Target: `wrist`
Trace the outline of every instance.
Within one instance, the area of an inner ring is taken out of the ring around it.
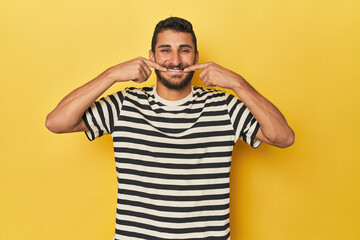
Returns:
[[[237,79],[233,81],[232,88],[231,90],[236,91],[243,90],[246,82],[244,78],[243,79],[240,75],[236,78]]]
[[[114,84],[114,83],[118,82],[118,80],[115,74],[114,73],[114,69],[113,71],[112,67],[105,70],[105,71],[102,75],[104,82],[105,82],[110,85]]]

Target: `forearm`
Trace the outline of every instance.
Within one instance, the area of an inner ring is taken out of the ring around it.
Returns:
[[[212,62],[193,65],[183,70],[189,72],[197,70],[202,70],[202,72],[198,75],[205,85],[210,87],[217,86],[233,90],[236,94],[244,103],[247,108],[248,108],[260,125],[260,129],[256,135],[256,138],[272,145],[280,147],[286,147],[291,145],[294,140],[294,134],[292,130],[288,125],[284,117],[278,109],[269,101],[260,94],[243,78],[238,74],[232,71]]]
[[[167,69],[157,63],[141,57],[136,58],[109,68],[95,79],[75,90],[65,97],[51,113],[47,116],[46,123],[46,127],[51,131],[57,133],[62,133],[86,130],[86,127],[82,119],[84,113],[96,99],[108,89],[112,85],[116,82],[122,82],[131,80],[139,83],[147,80],[151,73],[150,67],[154,68],[160,71],[167,71]]]
[[[91,105],[94,102],[112,85],[116,82],[111,78],[108,70],[107,70],[91,81],[73,91],[64,98],[51,113],[48,114],[46,121],[46,127],[51,131],[56,133],[60,133],[71,132],[76,131],[77,126],[81,123],[83,114]]]
[[[275,106],[269,101],[254,89],[248,82],[239,75],[238,81],[233,90],[237,95],[244,103],[253,115],[260,125],[260,133],[256,135],[262,140],[270,144],[280,147],[287,147],[293,144],[294,138],[294,133],[287,123],[286,119],[276,106]]]

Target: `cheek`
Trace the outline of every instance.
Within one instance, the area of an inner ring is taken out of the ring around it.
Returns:
[[[192,55],[190,56],[186,56],[186,63],[190,64],[191,65],[195,64],[197,60],[196,61],[196,56]]]
[[[166,56],[161,55],[157,55],[155,58],[155,62],[159,63],[161,65],[165,64],[168,60],[166,57]]]

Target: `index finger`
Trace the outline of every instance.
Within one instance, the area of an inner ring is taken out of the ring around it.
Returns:
[[[208,63],[199,63],[201,64],[196,64],[191,66],[184,69],[185,72],[189,72],[197,70],[203,70],[207,65],[208,67]]]
[[[151,67],[160,71],[167,71],[167,68],[164,67],[157,63],[147,59],[143,59],[149,68],[150,67]]]

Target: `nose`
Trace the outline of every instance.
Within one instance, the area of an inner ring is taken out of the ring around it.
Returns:
[[[170,64],[174,66],[177,66],[182,63],[181,57],[179,53],[174,51],[171,55],[169,61]]]

